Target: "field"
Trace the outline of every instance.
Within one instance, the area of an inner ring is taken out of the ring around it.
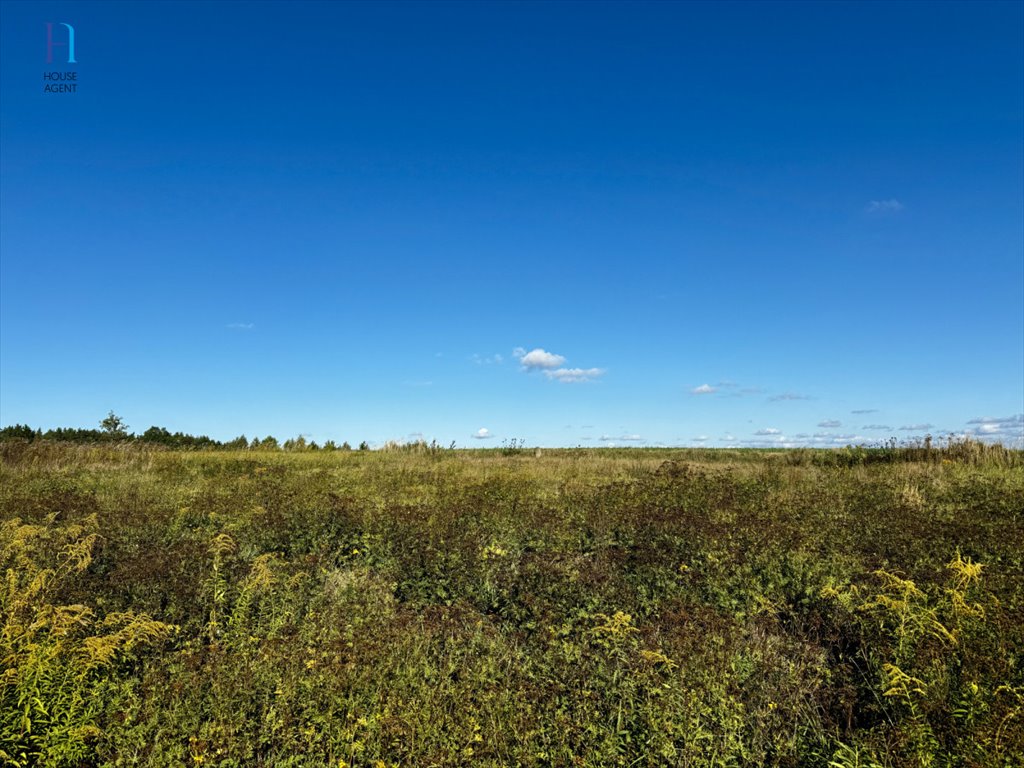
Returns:
[[[2,601],[0,762],[15,766],[367,766],[1021,766],[1024,749],[1024,461],[1020,453],[970,444],[932,448],[817,452],[636,450],[482,451],[175,451],[115,445],[81,446],[11,440],[0,444],[0,597]]]

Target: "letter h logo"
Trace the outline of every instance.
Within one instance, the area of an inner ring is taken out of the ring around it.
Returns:
[[[72,64],[77,63],[75,56],[75,31],[71,24],[63,23],[60,24],[68,29],[68,39],[67,43],[55,42],[53,38],[53,24],[47,21],[47,57],[46,62],[49,64],[53,63],[53,51],[54,47],[67,47],[68,51],[68,56],[67,63]]]

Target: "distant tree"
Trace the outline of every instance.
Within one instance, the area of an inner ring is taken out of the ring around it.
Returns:
[[[144,443],[155,444],[178,449],[202,449],[224,447],[223,444],[204,435],[195,436],[180,432],[170,433],[167,429],[162,427],[152,426],[136,439]],[[243,447],[248,443],[242,443]]]
[[[108,438],[107,433],[94,429],[64,428],[51,429],[42,435],[42,439],[66,442],[89,443],[94,443]]]
[[[368,443],[366,441],[362,441],[359,446],[359,450],[362,451],[368,451],[370,447]]]
[[[228,442],[224,443],[224,448],[238,450],[244,450],[248,448],[249,442],[245,435],[240,435],[240,436]]]
[[[107,417],[103,419],[100,423],[101,428],[105,434],[111,437],[125,437],[127,434],[128,426],[121,417],[116,415],[113,411],[110,411]]]
[[[27,425],[18,424],[6,427],[0,430],[0,439],[6,439],[17,438],[31,441],[37,437],[42,437],[41,432],[33,429]]]
[[[278,441],[272,436],[268,436],[262,440],[259,445],[260,449],[267,450],[278,450],[280,447]]]
[[[346,441],[340,446],[340,450],[345,451],[351,451],[352,449],[350,444]]]
[[[339,449],[333,440],[326,440],[322,447],[322,450],[329,451],[334,451]]]
[[[162,444],[168,446],[172,444],[173,440],[172,436],[167,429],[155,426],[151,426],[139,438],[142,442]]]
[[[249,450],[257,450],[260,446],[260,440],[258,437],[254,437],[249,445]]]

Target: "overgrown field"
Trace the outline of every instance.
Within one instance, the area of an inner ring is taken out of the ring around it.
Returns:
[[[983,449],[909,452],[546,451],[542,456],[485,451],[287,453],[278,451],[181,452],[9,441],[0,445],[0,596],[2,602],[0,763],[21,766],[771,766],[1021,766],[1024,753],[1024,466],[1020,453]]]

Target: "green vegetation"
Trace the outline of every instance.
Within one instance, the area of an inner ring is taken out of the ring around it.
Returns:
[[[710,766],[1019,766],[1024,749],[1024,463],[1021,453],[976,444],[835,451],[592,450],[390,451],[173,450],[136,440],[74,445],[24,436],[0,442],[0,660],[0,763],[16,766]]]

